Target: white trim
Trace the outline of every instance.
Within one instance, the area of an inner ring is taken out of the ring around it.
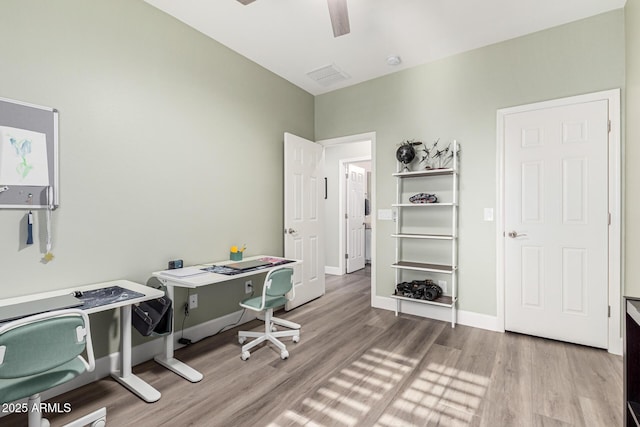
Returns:
[[[345,273],[341,271],[339,267],[331,266],[325,266],[325,274],[334,275],[342,275]]]
[[[373,142],[375,139],[376,132],[367,132],[365,133],[357,134],[327,139],[316,141],[317,143],[322,145],[326,147],[329,146],[341,144],[346,143],[361,142],[370,140]]]
[[[505,319],[505,305],[504,296],[505,288],[504,265],[505,260],[504,239],[504,144],[504,122],[507,115],[529,111],[601,100],[607,100],[609,107],[609,119],[611,123],[611,131],[609,135],[609,185],[608,189],[609,197],[608,203],[611,216],[611,224],[609,230],[609,254],[608,258],[609,278],[609,304],[611,308],[611,315],[608,327],[609,331],[608,352],[615,354],[622,355],[622,288],[621,273],[622,251],[622,191],[621,142],[620,88],[599,92],[541,102],[502,109],[497,110],[497,166],[496,170],[497,186],[496,236],[497,318],[498,323],[504,331]]]
[[[423,317],[441,321],[451,324],[451,309],[447,307],[442,307],[418,303],[413,303],[410,301],[403,301],[401,307],[401,313]],[[497,317],[489,315],[467,311],[457,310],[457,318],[456,325],[463,325],[498,332],[504,332],[500,325]],[[375,308],[385,309],[391,311],[395,311],[396,307],[396,300],[389,297],[383,297],[377,296],[372,298],[372,306]]]

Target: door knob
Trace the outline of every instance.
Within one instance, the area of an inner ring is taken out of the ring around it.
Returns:
[[[520,234],[516,231],[512,231],[508,233],[508,236],[511,238],[524,237],[528,235],[524,234]]]
[[[285,229],[285,234],[295,234],[296,232],[297,231],[291,228],[287,228],[289,229]]]

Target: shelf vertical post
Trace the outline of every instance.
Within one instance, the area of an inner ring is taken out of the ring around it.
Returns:
[[[402,196],[402,179],[396,179],[396,204],[400,204]],[[398,208],[396,208],[395,223],[395,233],[399,234],[401,230],[401,210]],[[401,244],[400,239],[395,239],[395,262],[397,263],[401,258]],[[399,269],[396,269],[394,275],[395,277],[394,290],[394,294],[397,288],[397,284],[400,283],[401,277],[401,273]],[[400,304],[398,299],[396,302],[396,317],[400,309]]]
[[[452,285],[451,289],[452,295],[452,328],[454,328],[457,321],[457,277],[458,255],[458,234],[457,230],[458,214],[458,204],[459,200],[458,187],[458,145],[457,140],[453,140],[453,174],[452,178],[453,184],[452,231],[453,238],[452,243]]]

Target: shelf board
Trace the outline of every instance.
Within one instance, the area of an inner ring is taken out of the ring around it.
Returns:
[[[457,206],[457,204],[451,203],[441,203],[437,202],[439,203],[404,203],[392,204],[392,207],[420,207],[424,208],[425,207],[446,206]]]
[[[391,298],[407,301],[415,302],[420,303],[440,306],[449,308],[453,307],[457,299],[455,300],[450,296],[442,296],[433,301],[417,299],[413,298],[396,295],[391,295]]]
[[[425,271],[450,274],[457,270],[457,267],[446,265],[431,264],[406,261],[399,261],[391,266],[392,268],[405,269],[410,270]]]
[[[455,237],[452,235],[425,234],[416,234],[402,233],[397,234],[392,234],[392,237],[399,238],[409,238],[422,239],[443,240],[453,240]]]
[[[451,168],[445,169],[427,169],[418,171],[414,171],[393,173],[392,175],[399,178],[424,177],[428,176],[432,176],[453,175],[456,171]]]

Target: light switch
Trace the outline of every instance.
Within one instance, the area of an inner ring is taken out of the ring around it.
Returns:
[[[484,220],[487,221],[493,221],[494,219],[494,209],[492,208],[484,208]]]
[[[378,209],[378,219],[381,220],[393,220],[393,214],[391,209]]]

